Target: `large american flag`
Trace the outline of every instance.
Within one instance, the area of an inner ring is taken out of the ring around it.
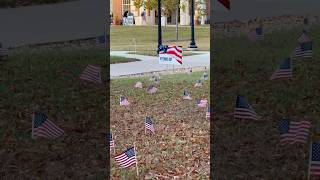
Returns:
[[[313,49],[312,51],[313,43],[312,41],[308,41],[310,42],[305,42],[300,44],[297,46],[292,54],[292,58],[294,59],[301,58],[312,58],[313,54]]]
[[[310,126],[311,128],[311,123],[307,121],[301,121],[297,122],[288,120],[289,119],[283,119],[285,120],[281,120],[279,125],[280,135],[281,141],[280,139],[280,144],[284,145],[286,144],[303,143],[307,143],[309,132]]]
[[[152,120],[150,116],[147,116],[145,119],[145,127],[146,129],[152,131],[150,132],[155,133],[155,131]]]
[[[96,37],[96,47],[101,48],[106,48],[106,35],[104,35]]]
[[[47,116],[43,113],[34,113],[33,116],[33,122],[32,137],[39,137],[52,138],[56,138],[63,135],[64,133],[64,131],[49,120]]]
[[[234,112],[234,118],[237,119],[245,119],[256,120],[258,119],[257,115],[247,101],[244,97],[238,95],[236,101],[236,106]]]
[[[7,48],[0,48],[0,57],[4,57],[8,56],[9,51],[8,50]]]
[[[270,79],[272,80],[279,79],[291,79],[292,77],[292,63],[291,58],[288,58],[286,59],[281,63],[279,67],[273,74]]]
[[[115,146],[113,137],[112,132],[111,132],[107,134],[107,139],[109,140],[110,146],[110,152],[112,147],[113,149]]]
[[[165,46],[167,45],[162,45],[159,49],[159,54],[167,54],[173,56],[175,58],[176,62],[182,65],[182,61],[183,57],[182,54],[183,50],[182,52],[182,47],[181,47],[175,45],[171,45]]]
[[[132,148],[129,148],[120,154],[115,157],[116,161],[117,161],[121,168],[126,168],[137,163],[136,154],[134,148],[135,147],[130,147]]]
[[[310,174],[313,175],[320,176],[320,143],[315,143],[314,141],[311,145],[310,156],[311,156],[310,158],[310,162],[309,166]]]
[[[80,79],[85,80],[92,82],[101,84],[102,83],[101,76],[101,68],[97,66],[93,65],[88,65],[80,76]]]

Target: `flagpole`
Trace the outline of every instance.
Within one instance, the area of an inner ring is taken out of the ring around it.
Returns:
[[[308,173],[307,180],[310,180],[311,176],[310,178],[310,164],[312,153],[312,142],[311,140],[310,144],[309,148],[310,146],[309,151],[309,155],[308,168]]]
[[[138,177],[139,175],[138,165],[137,154],[135,146],[135,142],[134,145],[134,150],[136,158],[136,171]]]

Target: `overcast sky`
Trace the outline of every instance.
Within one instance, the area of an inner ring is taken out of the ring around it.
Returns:
[[[301,14],[311,14],[320,15],[320,0],[231,0],[231,11],[226,10],[217,0],[213,0],[213,12],[211,16],[215,21],[223,21],[237,19],[241,20],[252,19],[256,17],[275,16],[279,15],[292,14],[296,15]]]

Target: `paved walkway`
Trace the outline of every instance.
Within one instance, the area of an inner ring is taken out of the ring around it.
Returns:
[[[127,63],[113,64],[110,65],[110,73],[111,79],[117,77],[127,75],[135,74],[152,72],[153,71],[157,71],[172,70],[172,65],[167,65],[159,64],[158,61],[158,57],[140,55],[128,54],[127,55],[128,51],[111,51],[110,54],[112,56],[120,56],[130,58],[134,58],[142,60],[140,61],[131,62]],[[197,55],[187,56],[183,57],[183,65],[181,66],[175,65],[174,68],[183,68],[194,67],[205,66],[210,69],[210,53],[209,51],[203,52],[205,51],[196,51]]]
[[[106,6],[109,1],[93,0],[78,0],[69,2],[45,5],[39,5],[15,8],[0,8],[0,41],[4,47],[14,47],[23,45],[52,42],[65,41],[93,37],[103,35],[105,31],[107,10],[106,12]]]

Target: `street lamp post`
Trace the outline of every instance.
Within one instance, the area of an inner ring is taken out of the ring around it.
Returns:
[[[194,33],[194,0],[191,0],[191,41],[189,47],[189,48],[194,49],[198,48],[197,47],[195,42]]]
[[[158,0],[158,48],[159,48],[161,44],[162,46],[162,37],[161,22],[161,0]]]

